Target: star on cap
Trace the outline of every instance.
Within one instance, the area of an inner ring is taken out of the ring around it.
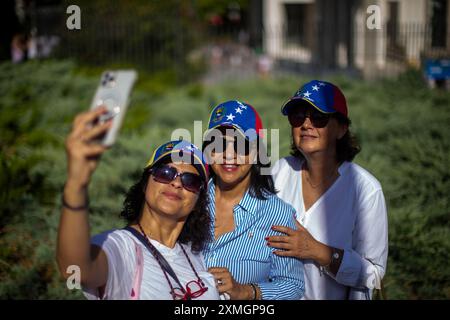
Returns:
[[[312,90],[318,91],[319,89],[320,88],[316,85],[315,84],[312,88]]]
[[[243,110],[239,107],[235,109],[236,113],[242,114],[242,112]]]
[[[241,102],[239,101],[236,101],[243,110],[244,108],[244,110],[248,108]]]
[[[227,120],[233,121],[235,117],[234,115],[230,113],[230,114],[226,116],[227,118]]]
[[[309,98],[311,94],[309,91],[307,91],[303,94],[304,96],[304,97],[309,99]]]
[[[322,82],[317,83],[320,85],[318,86],[325,86],[326,84]]]

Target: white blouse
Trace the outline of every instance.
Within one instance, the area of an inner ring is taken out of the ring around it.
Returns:
[[[337,169],[340,175],[324,194],[306,211],[303,203],[301,171],[303,160],[290,156],[279,160],[272,169],[276,189],[280,191],[278,196],[293,206],[297,212],[297,219],[311,234],[315,239],[327,245],[345,250],[340,267],[336,276],[326,272],[311,260],[304,260],[305,284],[305,293],[303,299],[365,299],[371,297],[371,289],[375,288],[379,289],[381,281],[385,273],[388,253],[388,222],[385,201],[381,186],[377,179],[367,171],[358,165],[350,162],[345,162]]]
[[[132,299],[131,293],[138,295],[138,299],[147,300],[172,300],[168,283],[157,261],[142,242],[128,231],[119,229],[102,233],[93,237],[91,243],[100,247],[104,250],[108,261],[108,275],[103,299],[123,300]],[[197,278],[178,243],[172,248],[167,247],[155,240],[150,239],[151,242],[165,258],[183,285]],[[207,272],[202,253],[194,254],[189,245],[182,245],[186,252],[199,276],[208,288],[206,292],[194,300],[216,300],[220,298],[215,285],[214,277]],[[137,264],[137,256],[140,251],[142,253],[143,265],[140,283],[135,291]],[[82,288],[87,299],[99,299],[97,288]],[[173,287],[178,287],[177,283],[168,275]]]

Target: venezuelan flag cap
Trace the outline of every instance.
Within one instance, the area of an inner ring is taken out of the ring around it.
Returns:
[[[293,107],[301,105],[311,105],[319,111],[323,113],[339,113],[348,118],[348,111],[345,97],[340,89],[335,85],[328,82],[316,80],[312,80],[301,87],[282,107],[282,114],[286,116]]]
[[[146,168],[151,168],[162,161],[170,157],[172,162],[182,162],[192,164],[197,170],[202,178],[207,182],[209,175],[209,171],[208,166],[202,152],[193,144],[189,142],[182,140],[176,141],[170,141],[165,143],[161,145],[154,151],[152,156],[146,166]]]

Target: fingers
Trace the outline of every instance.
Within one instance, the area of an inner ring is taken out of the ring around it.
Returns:
[[[289,250],[293,248],[293,244],[292,243],[280,242],[267,242],[267,245],[274,248],[280,249],[284,249]]]
[[[100,155],[108,149],[108,147],[100,145],[90,145],[86,147],[83,153],[84,153],[85,157],[96,157]]]
[[[222,267],[212,267],[208,269],[208,273],[209,272],[213,274],[219,272],[229,272],[228,268]]]
[[[82,137],[84,141],[90,141],[90,140],[103,134],[109,129],[111,128],[112,123],[111,119],[110,121],[104,123],[100,125],[94,127],[90,129],[86,130]]]
[[[83,143],[80,139],[68,138],[66,141],[66,147],[67,151],[71,158],[73,157],[77,159],[88,158],[96,157],[100,155],[108,149],[109,147],[98,144],[93,144]]]
[[[217,271],[213,272],[209,271],[214,277],[218,286],[222,285],[226,282],[232,282],[227,280],[231,279],[231,274],[228,272]]]
[[[294,252],[293,250],[276,250],[272,252],[278,256],[293,257],[297,257]]]
[[[75,123],[80,124],[78,123],[82,123],[86,124],[89,123],[93,121],[102,114],[107,112],[107,108],[105,106],[101,106],[94,109],[82,113],[75,118]]]
[[[213,275],[216,281],[216,286],[220,294],[232,290],[234,286],[234,282],[232,277],[231,274],[227,268],[215,267],[211,268],[207,270]]]
[[[272,230],[287,234],[288,235],[293,235],[295,232],[296,231],[288,227],[276,225],[274,225],[273,227],[272,225]]]
[[[233,290],[234,286],[232,282],[226,282],[224,283],[218,287],[218,290],[220,294],[227,292],[228,293]]]
[[[107,112],[107,108],[103,106],[97,108],[77,115],[73,123],[73,125],[72,134],[77,135],[78,135],[84,131],[88,126],[89,125],[102,114]]]
[[[265,240],[269,242],[289,242],[289,237],[287,236],[268,236],[270,237],[266,237]]]

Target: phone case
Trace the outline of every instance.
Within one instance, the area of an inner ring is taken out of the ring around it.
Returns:
[[[109,112],[99,117],[99,123],[103,123],[109,119],[113,118],[113,122],[112,126],[103,137],[99,138],[99,143],[106,146],[110,146],[114,144],[123,121],[128,105],[128,99],[137,76],[136,70],[113,70],[111,71],[106,71],[102,74],[100,83],[94,97],[91,106],[91,110],[105,104]]]

